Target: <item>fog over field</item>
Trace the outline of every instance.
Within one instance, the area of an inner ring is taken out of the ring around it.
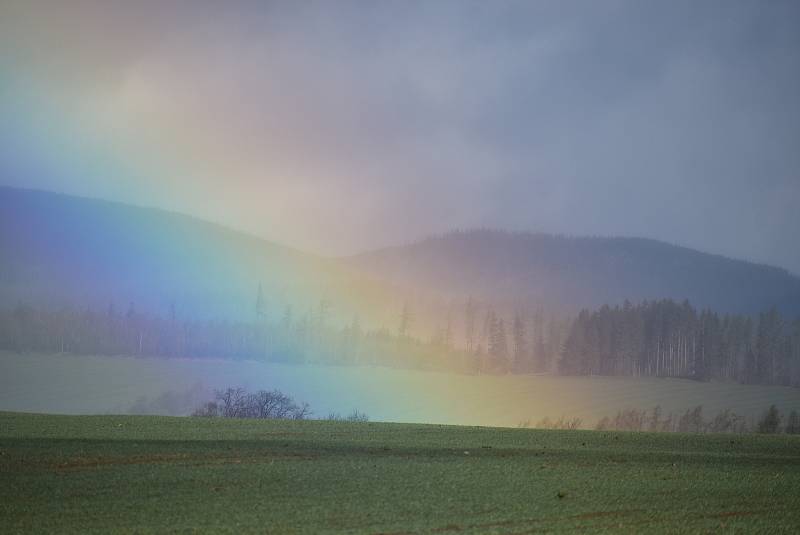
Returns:
[[[123,357],[18,355],[0,352],[0,410],[77,414],[122,413],[186,414],[211,396],[211,390],[235,385],[256,389],[281,389],[299,400],[310,402],[315,417],[326,417],[329,412],[347,414],[356,408],[377,421],[413,422],[514,427],[527,421],[532,425],[542,418],[581,417],[584,427],[592,427],[599,419],[625,409],[651,409],[659,404],[665,413],[678,413],[702,404],[708,416],[728,408],[752,421],[772,403],[786,411],[800,407],[800,389],[793,388],[711,383],[675,379],[607,377],[563,377],[543,375],[510,376],[468,375],[374,367],[301,366],[245,361],[133,358]]]
[[[600,533],[800,532],[800,0],[16,0],[0,0],[0,532],[19,533]]]

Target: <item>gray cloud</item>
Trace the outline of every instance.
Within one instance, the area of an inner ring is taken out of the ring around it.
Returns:
[[[649,236],[728,255],[777,264],[800,273],[800,209],[800,5],[791,1],[749,2],[742,1],[658,2],[608,0],[600,2],[404,2],[168,3],[74,4],[63,20],[81,21],[72,25],[36,18],[39,6],[20,3],[13,13],[13,39],[21,65],[54,77],[77,71],[69,82],[78,96],[144,79],[167,106],[154,109],[188,123],[219,147],[219,155],[208,153],[213,177],[197,183],[192,195],[166,201],[148,189],[133,200],[192,212],[308,249],[338,254],[415,238],[455,227],[492,226],[566,233]],[[35,39],[47,39],[58,53],[43,54]],[[80,185],[62,185],[61,189],[80,190]]]

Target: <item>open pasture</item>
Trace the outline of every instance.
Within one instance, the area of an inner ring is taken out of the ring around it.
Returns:
[[[303,421],[257,421],[139,416],[60,416],[0,413],[0,523],[3,532],[113,533],[195,531],[281,533],[421,533],[638,532],[695,533],[723,528],[795,533],[800,529],[800,437],[697,435],[508,429],[424,425]]]

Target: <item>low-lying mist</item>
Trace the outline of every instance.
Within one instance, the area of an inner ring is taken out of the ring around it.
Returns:
[[[301,366],[250,361],[171,359],[0,353],[0,410],[76,414],[128,413],[174,415],[189,415],[216,390],[238,385],[249,390],[276,389],[311,405],[313,418],[324,418],[330,413],[349,414],[356,410],[368,414],[371,421],[385,421],[517,427],[524,422],[558,417],[580,418],[584,427],[592,427],[602,418],[625,409],[645,409],[659,406],[666,412],[680,413],[702,404],[710,415],[728,409],[754,420],[772,403],[785,412],[800,408],[800,390],[795,388],[657,378],[596,377],[567,377],[544,375],[469,375],[364,366]]]

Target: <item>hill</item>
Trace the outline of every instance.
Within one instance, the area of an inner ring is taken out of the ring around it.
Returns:
[[[634,532],[691,533],[726,530],[796,534],[800,522],[800,461],[797,437],[560,431],[312,421],[260,421],[121,416],[75,417],[0,413],[0,512],[5,530],[13,533],[222,532],[251,533],[405,533]]]
[[[708,307],[721,312],[753,313],[775,306],[785,313],[800,314],[800,279],[783,269],[714,255],[649,239],[629,238],[569,237],[541,234],[477,230],[456,232],[426,239],[413,244],[371,251],[349,258],[348,262],[363,272],[395,285],[438,292],[442,296],[464,299],[469,296],[490,301],[527,302],[574,311],[579,308],[621,303],[626,299],[636,302],[646,299],[670,298],[678,301],[687,299],[697,307]]]
[[[0,187],[0,306],[14,306],[17,302],[54,307],[66,306],[106,308],[113,304],[121,314],[132,304],[137,309],[167,315],[174,306],[181,318],[234,320],[254,318],[258,288],[261,284],[267,313],[273,320],[280,319],[286,306],[292,305],[301,310],[314,308],[324,299],[336,303],[336,311],[349,319],[352,310],[363,310],[373,318],[386,300],[381,288],[351,273],[336,261],[301,252],[189,216],[117,203],[37,191]]]
[[[348,322],[357,313],[369,326],[396,328],[402,301],[412,295],[421,303],[415,306],[416,326],[433,325],[444,317],[443,302],[470,296],[498,304],[529,304],[571,314],[580,308],[667,297],[724,312],[752,313],[775,306],[785,313],[800,314],[800,279],[782,269],[727,258],[647,239],[571,237],[483,230],[451,233],[404,246],[386,248],[343,259],[332,259],[305,253],[185,215],[117,203],[0,186],[0,306],[13,306],[18,302],[55,307],[67,305],[105,309],[112,303],[122,314],[132,302],[136,308],[169,314],[173,306],[182,318],[252,319],[259,285],[263,288],[268,315],[277,321],[289,305],[298,310],[313,310],[324,300],[333,303],[332,311]]]

